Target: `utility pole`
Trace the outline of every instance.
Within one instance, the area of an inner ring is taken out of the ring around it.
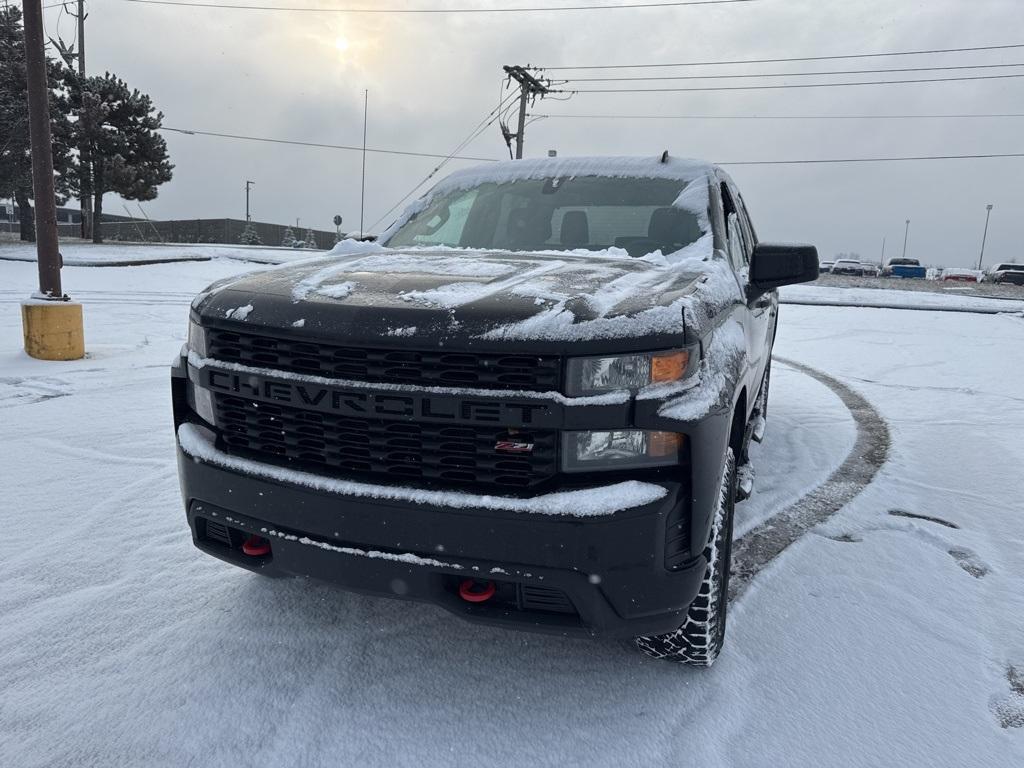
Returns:
[[[251,221],[250,210],[250,187],[255,185],[255,182],[248,180],[245,182],[246,200],[246,221],[249,222]]]
[[[69,69],[76,68],[79,78],[84,80],[85,74],[85,29],[84,22],[88,15],[85,11],[84,4],[85,0],[77,0],[77,13],[67,12],[77,19],[77,54],[75,47],[67,45],[60,39],[49,38],[59,53],[65,64]],[[79,147],[83,181],[80,193],[80,208],[81,212],[80,235],[84,240],[92,237],[92,219],[91,166],[87,149]]]
[[[978,265],[977,269],[980,271],[982,268],[984,253],[987,237],[987,231],[989,224],[990,215],[993,208],[993,204],[988,204],[986,207],[986,219]]]
[[[902,254],[904,259],[906,257],[908,237],[909,233],[910,219],[906,220],[905,236],[903,246],[903,250]]]
[[[527,106],[538,96],[542,97],[551,91],[549,81],[543,81],[535,77],[524,67],[516,65],[502,67],[509,78],[514,80],[519,84],[520,90],[519,109],[517,131],[513,134],[506,133],[507,139],[514,137],[516,141],[515,159],[522,159],[523,153]]]
[[[85,55],[85,20],[87,16],[84,6],[85,0],[78,0],[77,6],[78,58],[78,74],[84,81],[86,64]],[[80,201],[81,219],[81,238],[86,239],[92,239],[92,193],[91,183],[82,190]],[[86,153],[80,150],[83,173],[91,180],[91,160]]]
[[[881,266],[885,267],[884,266],[885,262],[886,236],[883,236],[882,248],[881,253]]]
[[[367,121],[368,109],[368,90],[364,90],[364,121],[363,132],[362,155],[361,188],[360,215],[359,237],[362,238],[365,233],[363,232],[364,220],[365,184],[366,154]]]
[[[23,0],[23,12],[33,189],[36,213],[37,256],[40,291],[29,301],[22,303],[22,312],[25,350],[32,357],[51,360],[79,359],[85,355],[81,305],[70,302],[62,291],[61,268],[56,219],[56,200],[54,187],[47,70],[44,42],[41,0]]]

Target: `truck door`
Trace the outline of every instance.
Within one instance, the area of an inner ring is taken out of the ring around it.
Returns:
[[[754,403],[769,355],[770,335],[774,327],[778,304],[776,292],[771,292],[749,301],[742,316],[747,344],[748,368],[744,379],[748,394],[748,407]],[[745,296],[748,283],[750,260],[756,240],[756,235],[737,189],[727,179],[721,182],[721,192],[726,223],[729,258]]]

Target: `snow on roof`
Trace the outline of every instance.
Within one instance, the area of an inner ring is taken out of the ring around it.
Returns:
[[[663,163],[658,155],[645,156],[591,156],[542,158],[504,161],[453,171],[434,188],[475,186],[487,182],[503,182],[524,179],[589,176],[656,178],[674,179],[687,182],[706,176],[713,171],[713,166],[705,161],[670,157]]]

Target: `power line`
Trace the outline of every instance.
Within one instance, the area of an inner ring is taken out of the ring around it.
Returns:
[[[617,3],[602,5],[578,5],[480,8],[474,7],[432,8],[376,8],[291,7],[267,5],[216,3],[212,2],[186,2],[182,0],[123,0],[136,4],[219,9],[321,13],[378,14],[444,14],[545,12],[672,8],[685,6],[720,5],[755,2],[759,0],[682,0],[674,2],[653,2]]]
[[[547,70],[614,69],[732,65],[733,64],[751,64],[817,61],[915,55],[1017,49],[1024,48],[1024,43],[1014,44],[932,49],[912,50],[834,55],[775,58],[694,61],[678,63],[651,63],[583,65],[569,65],[539,68]]]
[[[938,71],[996,69],[1004,69],[1024,66],[1024,62],[991,64],[873,69],[834,70],[829,71],[799,72],[739,73],[717,74],[639,76],[596,77],[571,78],[563,82],[569,83],[586,82],[639,81],[674,80],[731,79],[770,77],[798,77],[867,74],[923,72]]]
[[[342,145],[321,143],[223,133],[163,126],[160,130],[174,132],[189,135],[198,135],[231,139],[312,147],[363,152],[362,146]],[[468,160],[486,162],[495,162],[495,158],[448,155],[432,153],[371,148],[367,147],[364,151],[374,153],[419,157]]]
[[[926,156],[908,156],[865,158],[811,159],[789,160],[767,160],[716,162],[716,164],[726,166],[787,165],[822,164],[866,163],[920,161],[1007,158],[1024,158],[1024,153],[995,153],[987,154],[944,155]]]
[[[457,153],[483,133],[492,124],[499,119],[505,106],[510,103],[516,95],[516,91],[510,91],[477,125],[452,151],[450,155],[444,159],[406,194],[393,205],[370,226],[371,231],[442,169],[448,161],[455,158]]]
[[[648,93],[681,92],[733,91],[742,90],[766,90],[800,88],[815,88],[907,84],[1007,79],[1024,77],[1024,73],[1014,74],[969,76],[942,78],[885,80],[820,83],[806,83],[732,86],[709,86],[703,87],[628,89],[572,89],[552,92],[564,92],[576,94],[593,93]]]
[[[1024,113],[951,114],[929,114],[829,115],[637,115],[621,114],[534,114],[533,117],[547,119],[611,119],[646,120],[850,120],[873,119],[962,119],[985,118],[1024,118]]]

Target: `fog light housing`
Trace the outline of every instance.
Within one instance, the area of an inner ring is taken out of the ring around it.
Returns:
[[[562,472],[588,472],[604,470],[631,469],[677,465],[684,439],[682,434],[672,432],[637,430],[573,431],[563,433],[562,458]]]

